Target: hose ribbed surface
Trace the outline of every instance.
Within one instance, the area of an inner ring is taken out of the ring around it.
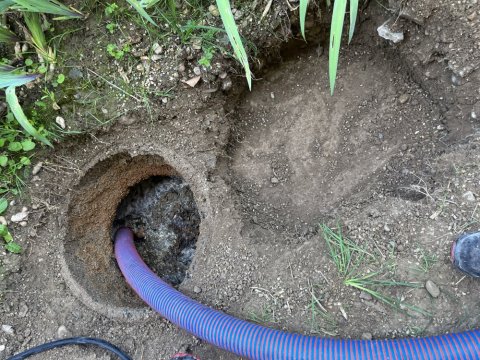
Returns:
[[[408,360],[412,359],[425,360],[473,360],[480,359],[480,330],[432,337],[391,340],[353,340],[333,339],[300,335],[275,330],[244,321],[205,306],[187,297],[157,277],[147,266],[136,251],[131,230],[122,227],[115,235],[115,254],[120,268],[128,283],[147,304],[171,322],[209,343],[248,359],[269,360],[344,360],[397,359]]]

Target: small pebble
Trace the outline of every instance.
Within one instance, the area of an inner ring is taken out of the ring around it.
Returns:
[[[0,346],[0,352],[3,352],[5,350],[6,346],[3,344],[1,345]]]
[[[32,171],[32,175],[36,175],[40,172],[41,168],[42,170],[43,162],[41,162],[37,163],[33,168]]]
[[[10,325],[5,325],[5,324],[1,326],[2,331],[8,335],[14,335],[14,330],[12,326]]]
[[[218,17],[220,14],[218,8],[214,5],[213,4],[209,6],[208,10],[212,16]]]
[[[151,56],[151,60],[155,62],[163,58],[161,57],[163,56],[156,54],[155,54]]]
[[[360,293],[360,298],[364,300],[371,301],[373,300],[372,296],[369,293],[362,291]]]
[[[163,52],[163,48],[158,43],[154,43],[152,46],[152,51],[157,55],[161,54]]]
[[[6,218],[2,216],[0,216],[0,224],[3,225],[8,225]]]
[[[194,67],[193,71],[195,75],[199,76],[202,73],[200,67],[196,66],[198,67]]]
[[[11,217],[11,221],[15,223],[18,223],[24,221],[28,216],[28,212],[24,211],[21,212],[16,214],[15,214]]]
[[[27,226],[27,222],[25,221],[23,221],[19,223],[21,227],[26,227]]]
[[[411,97],[407,94],[404,94],[400,95],[400,96],[398,100],[400,104],[404,104],[407,103],[410,98]]]
[[[384,227],[384,231],[386,232],[390,232],[391,230],[391,228],[387,225],[389,224],[385,224]]]
[[[65,119],[63,117],[59,116],[57,116],[55,122],[63,129],[65,129],[66,125],[65,124]]]
[[[228,91],[232,88],[233,84],[231,79],[229,78],[227,78],[223,81],[222,86],[222,90],[224,91]]]
[[[372,335],[373,334],[366,332],[362,334],[361,338],[364,340],[372,340]]]
[[[469,21],[474,21],[477,15],[475,11],[473,12],[469,15],[468,14],[467,18]]]
[[[196,286],[194,286],[194,290],[193,288],[194,293],[198,294],[202,292],[202,289],[200,287]]]
[[[428,292],[433,298],[437,298],[440,294],[440,290],[438,287],[433,281],[429,280],[428,280],[425,285],[425,287]]]
[[[472,202],[476,201],[476,198],[472,191],[468,191],[466,192],[461,196],[464,198],[464,199],[470,202]]]
[[[69,330],[63,325],[61,325],[57,330],[57,334],[59,338],[65,338],[71,336],[71,334]]]
[[[181,73],[185,72],[186,68],[184,64],[180,64],[177,69],[179,73]]]
[[[271,181],[272,184],[277,184],[279,183],[279,179],[275,177],[272,177],[270,181]]]
[[[24,303],[22,303],[19,308],[19,312],[18,313],[19,317],[23,318],[27,315],[28,311],[28,308],[26,304]]]
[[[118,121],[119,124],[124,125],[130,125],[134,124],[137,120],[137,118],[133,116],[123,115]]]

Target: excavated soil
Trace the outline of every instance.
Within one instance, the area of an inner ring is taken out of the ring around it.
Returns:
[[[1,284],[0,323],[12,326],[14,334],[0,333],[1,359],[29,347],[64,335],[98,336],[121,346],[135,359],[166,359],[179,350],[191,351],[203,359],[240,359],[192,337],[144,307],[123,282],[112,255],[112,227],[134,185],[159,176],[180,179],[191,190],[188,207],[199,225],[193,259],[178,290],[203,303],[236,316],[277,328],[309,334],[355,338],[379,338],[429,335],[476,328],[480,321],[479,282],[455,270],[448,259],[451,241],[461,233],[478,230],[479,162],[478,106],[480,102],[478,65],[478,21],[470,16],[479,6],[427,1],[420,5],[407,6],[395,26],[406,34],[404,42],[395,46],[378,37],[376,29],[393,14],[373,4],[363,12],[354,42],[343,50],[335,96],[330,96],[327,78],[327,57],[317,48],[284,54],[284,61],[264,73],[251,92],[229,97],[218,93],[206,96],[202,88],[184,89],[153,120],[135,111],[105,131],[68,140],[47,156],[39,180],[29,186],[30,213],[27,227],[11,226],[15,236],[26,251],[20,256],[0,254],[4,276]],[[372,254],[375,260],[361,267],[365,275],[385,270],[390,278],[419,285],[411,288],[395,287],[377,289],[384,294],[424,311],[411,313],[406,307],[393,308],[344,284],[330,257],[319,225],[342,226],[345,234]],[[72,348],[41,355],[38,359],[110,359],[100,350]],[[170,212],[161,206],[146,217],[155,220],[163,211],[174,218],[183,208]],[[434,298],[423,286],[429,280],[437,285],[441,294]],[[326,311],[320,316],[315,304],[318,299]],[[11,211],[24,206],[28,200],[22,200]],[[455,38],[458,32],[470,35]]]

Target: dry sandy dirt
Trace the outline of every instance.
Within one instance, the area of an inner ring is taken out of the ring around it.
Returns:
[[[480,162],[478,123],[480,107],[480,4],[475,0],[453,2],[441,0],[406,3],[399,17],[395,0],[383,8],[372,2],[362,13],[354,41],[343,49],[335,96],[330,96],[327,77],[327,57],[317,45],[308,48],[292,41],[281,53],[282,62],[263,71],[252,91],[206,94],[201,86],[180,91],[153,121],[136,109],[109,128],[66,141],[45,157],[39,180],[29,184],[27,196],[10,209],[9,216],[27,205],[31,209],[26,228],[11,224],[15,237],[25,250],[21,256],[0,253],[0,324],[12,326],[13,334],[0,331],[0,359],[49,340],[67,336],[97,336],[117,344],[135,359],[164,359],[181,350],[191,351],[202,359],[238,359],[195,338],[148,310],[125,285],[113,258],[111,234],[117,206],[135,184],[154,175],[181,176],[191,188],[201,220],[195,255],[180,290],[198,301],[236,316],[279,329],[323,336],[376,339],[441,334],[480,326],[480,283],[454,269],[449,260],[450,244],[461,233],[479,230]],[[344,234],[371,254],[356,271],[357,276],[378,272],[375,278],[415,283],[417,287],[377,287],[380,294],[403,301],[396,309],[345,284],[330,258],[320,225],[342,226]],[[37,359],[111,359],[100,350],[74,347],[43,354]],[[406,39],[395,45],[377,36],[376,28],[389,19]],[[423,285],[430,279],[440,289],[439,297],[432,297]],[[322,313],[316,304],[314,296],[327,311]],[[244,86],[240,78],[233,89]]]

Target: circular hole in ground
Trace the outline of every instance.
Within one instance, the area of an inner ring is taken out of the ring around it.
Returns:
[[[65,238],[63,244],[61,260],[63,273],[69,287],[86,305],[107,316],[115,318],[138,319],[145,318],[150,313],[148,309],[133,291],[127,285],[117,265],[113,250],[112,230],[122,225],[133,227],[139,239],[138,244],[139,250],[148,265],[160,276],[173,285],[179,285],[185,277],[189,266],[193,258],[200,225],[200,219],[193,193],[181,174],[161,156],[153,155],[144,155],[132,156],[127,153],[120,153],[93,164],[73,188],[69,201]],[[194,178],[192,170],[180,160],[179,167],[190,179]]]
[[[189,266],[193,258],[199,233],[200,217],[192,192],[182,178],[175,176],[154,176],[139,183],[132,187],[128,195],[123,199],[118,208],[114,225],[114,230],[120,226],[127,226],[133,230],[138,240],[137,249],[148,266],[164,280],[175,286],[180,284],[184,280]]]

